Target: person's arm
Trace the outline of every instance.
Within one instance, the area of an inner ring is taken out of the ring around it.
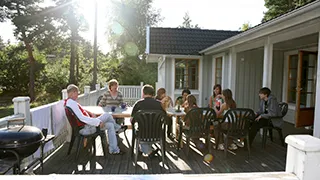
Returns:
[[[279,116],[278,109],[279,108],[278,103],[276,100],[277,99],[272,98],[270,100],[269,98],[268,107],[268,113],[266,114],[261,114],[261,117],[267,119],[272,118],[270,117],[275,117]]]
[[[108,94],[104,93],[102,98],[101,99],[99,103],[99,106],[104,107],[106,106],[107,100],[107,95]]]
[[[216,113],[217,117],[221,116],[225,109],[226,111],[227,108],[226,103],[223,103],[218,111],[214,106],[214,109]]]
[[[79,118],[79,120],[89,125],[96,126],[98,126],[99,125],[101,121],[99,119],[95,118],[88,117],[83,115],[76,101],[72,100],[68,100],[66,106],[70,107],[78,118]]]
[[[118,96],[119,100],[118,98],[119,102],[119,104],[120,106],[123,102],[123,96],[121,92],[119,90],[118,92]]]
[[[213,105],[212,100],[213,102],[212,96],[210,96],[209,103],[209,107],[212,108],[213,108],[212,103]]]
[[[259,104],[259,108],[257,112],[256,111],[256,115],[260,115],[264,113],[263,112],[264,100],[261,100]]]

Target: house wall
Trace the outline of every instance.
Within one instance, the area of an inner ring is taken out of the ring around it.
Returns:
[[[236,91],[234,92],[235,96],[235,100],[237,104],[237,107],[246,108],[250,108],[256,110],[259,105],[259,101],[258,92],[262,85],[263,65],[263,49],[255,49],[251,50],[237,53],[237,57],[236,84]]]
[[[263,48],[259,48],[241,52],[237,53],[237,70],[236,83],[235,100],[237,104],[237,107],[251,108],[255,110],[259,107],[259,99],[258,95],[259,91],[262,86],[263,70],[263,64],[264,52]],[[272,84],[270,88],[272,92],[277,98],[280,102],[282,100],[283,76],[283,63],[284,65],[283,56],[283,51],[273,51],[273,61]]]
[[[214,76],[213,71],[213,65],[212,56],[206,55],[207,56],[203,56],[203,61],[202,65],[204,65],[201,67],[203,71],[202,82],[202,92],[199,93],[202,93],[202,104],[198,104],[200,105],[198,106],[207,107],[209,103],[209,99],[212,94],[212,81]]]
[[[278,101],[282,101],[283,91],[283,78],[282,78],[284,74],[283,70],[284,64],[284,51],[278,50],[273,50],[273,54],[272,71],[272,80],[270,90],[271,88],[272,93],[277,99]]]

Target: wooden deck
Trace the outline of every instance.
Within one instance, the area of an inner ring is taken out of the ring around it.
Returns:
[[[139,156],[138,160],[138,165],[136,169],[133,165],[133,160],[131,157],[129,148],[123,134],[119,137],[123,138],[119,147],[128,153],[120,156],[107,154],[107,158],[103,156],[102,150],[99,137],[97,140],[97,148],[96,157],[85,151],[81,152],[78,162],[75,161],[75,146],[69,156],[67,155],[68,143],[66,143],[60,148],[50,157],[46,161],[44,165],[44,174],[130,174],[158,174],[171,173],[194,174],[221,173],[252,172],[270,172],[285,171],[286,156],[287,148],[281,146],[276,133],[274,133],[275,138],[275,142],[271,142],[268,138],[266,148],[262,149],[260,135],[257,136],[252,146],[250,159],[248,159],[248,152],[245,147],[229,152],[226,159],[223,151],[212,149],[213,160],[209,163],[204,160],[204,156],[209,153],[201,144],[195,147],[195,144],[191,143],[192,147],[189,152],[189,156],[186,156],[185,148],[177,152],[176,147],[176,143],[167,138],[167,150],[166,154],[167,158],[167,163],[164,168],[162,165],[160,153],[155,157],[151,158]],[[289,129],[294,134],[293,129],[284,128],[284,135],[287,135]],[[131,130],[127,130],[129,141],[131,141]],[[309,132],[299,130],[299,134]],[[40,174],[40,170],[36,170],[34,174]]]

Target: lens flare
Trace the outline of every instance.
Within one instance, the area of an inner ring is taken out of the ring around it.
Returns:
[[[208,163],[211,163],[212,162],[214,158],[212,154],[206,154],[204,157],[204,161]]]
[[[123,34],[124,30],[124,29],[119,23],[115,22],[114,22],[111,27],[111,29],[114,34],[119,35],[119,36]]]
[[[139,52],[137,45],[132,42],[129,42],[125,44],[124,48],[126,53],[130,56],[136,56],[140,53]]]

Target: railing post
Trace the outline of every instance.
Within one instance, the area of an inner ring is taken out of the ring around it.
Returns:
[[[100,84],[96,84],[95,87],[97,91],[100,90]]]
[[[290,135],[284,140],[288,145],[287,151],[286,168],[286,172],[295,174],[300,180],[318,179],[320,176],[319,166],[320,162],[320,139],[309,135]]]
[[[16,97],[12,100],[14,104],[14,114],[23,114],[25,118],[25,122],[27,125],[31,125],[32,123],[31,124],[30,111],[30,98],[28,97]]]
[[[62,98],[63,100],[68,98],[67,89],[64,89],[60,92],[62,92]]]
[[[90,86],[85,86],[84,89],[84,93],[85,95],[90,94]]]
[[[140,82],[140,83],[141,88],[144,84],[143,82]]]

